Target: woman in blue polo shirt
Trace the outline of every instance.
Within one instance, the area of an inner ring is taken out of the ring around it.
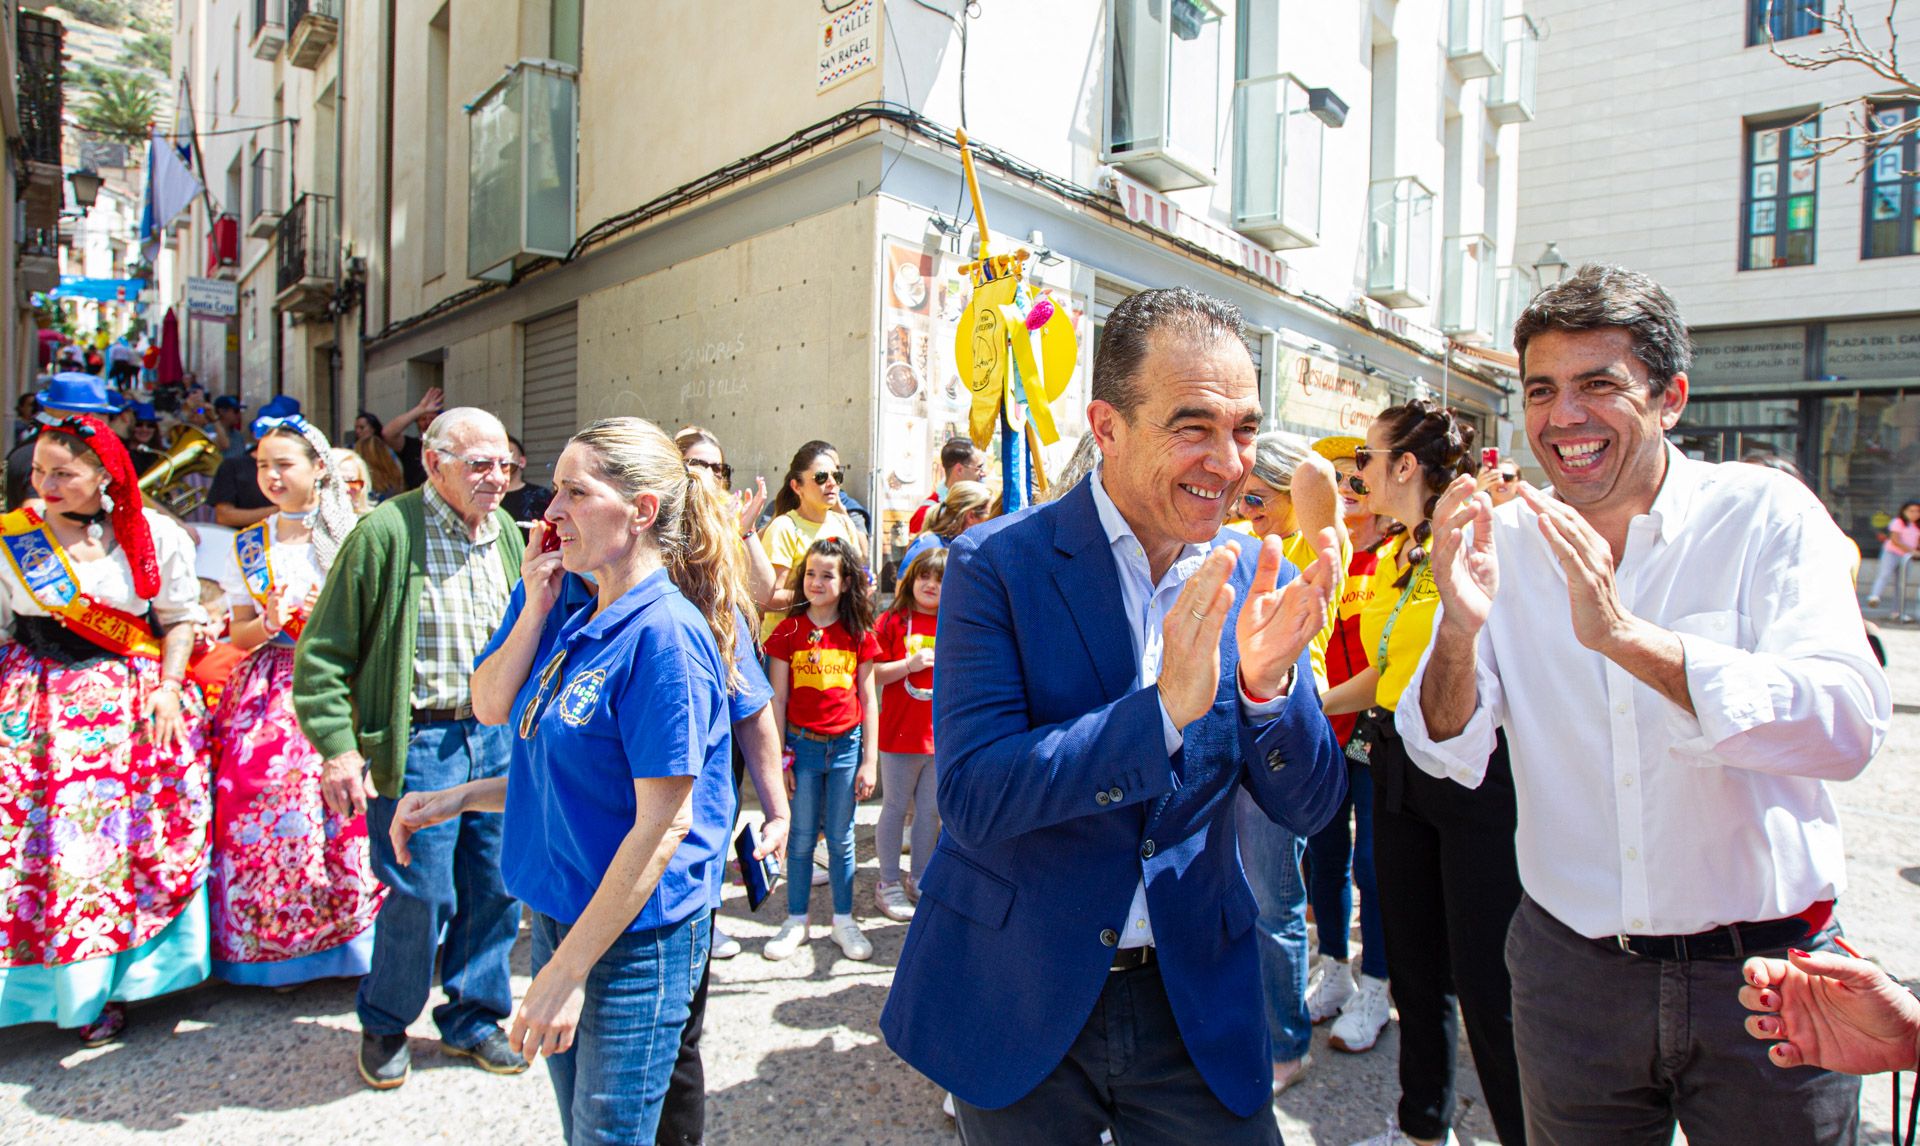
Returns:
[[[714,486],[689,472],[670,439],[643,419],[617,418],[596,422],[574,436],[556,466],[555,496],[523,562],[521,608],[498,631],[472,678],[475,715],[484,723],[509,723],[517,734],[507,777],[433,793],[410,793],[395,811],[393,841],[403,863],[410,832],[467,811],[504,810],[503,874],[510,891],[534,910],[534,979],[509,1029],[514,1048],[529,1057],[546,1053],[568,1142],[651,1141],[710,938],[709,890],[724,869],[732,809],[728,696],[737,644],[747,646],[736,609],[747,601],[732,513]],[[563,571],[590,575],[597,588],[592,601],[562,600]],[[541,552],[548,530],[560,539],[558,552]]]

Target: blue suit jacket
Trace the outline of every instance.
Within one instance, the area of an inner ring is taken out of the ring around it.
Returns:
[[[1205,1080],[1226,1106],[1244,1117],[1270,1102],[1271,1065],[1252,926],[1258,910],[1238,859],[1233,796],[1243,785],[1271,818],[1304,836],[1325,825],[1344,795],[1346,769],[1302,658],[1288,702],[1278,717],[1256,728],[1243,717],[1238,696],[1233,620],[1223,635],[1220,689],[1210,712],[1184,730],[1183,748],[1170,760],[1165,751],[1158,689],[1134,689],[1137,665],[1122,603],[1118,571],[1087,482],[1059,501],[968,531],[952,546],[943,584],[934,708],[942,835],[919,885],[924,894],[910,928],[881,1024],[888,1043],[903,1059],[972,1105],[998,1109],[1025,1096],[1061,1062],[1102,992],[1115,951],[1102,934],[1120,929],[1143,871],[1163,979],[1184,1041]],[[1242,558],[1233,575],[1236,614],[1253,578],[1258,549],[1242,540]]]

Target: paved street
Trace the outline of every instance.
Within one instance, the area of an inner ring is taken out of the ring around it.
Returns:
[[[520,1078],[494,1078],[438,1053],[430,1021],[414,1025],[415,1076],[399,1091],[377,1094],[362,1087],[352,1065],[357,1039],[351,983],[327,982],[285,993],[214,986],[132,1008],[126,1041],[100,1050],[80,1050],[71,1034],[42,1027],[7,1031],[0,1041],[0,1142],[403,1142],[449,1140],[534,1143],[554,1140],[558,1120],[540,1067]],[[954,1139],[936,1088],[893,1057],[878,1036],[877,1021],[906,925],[865,920],[877,951],[870,964],[845,961],[816,927],[816,941],[785,965],[768,965],[756,952],[773,929],[732,898],[723,925],[748,947],[743,956],[715,967],[707,1042],[712,1143],[948,1143]],[[1897,712],[1891,743],[1860,781],[1836,789],[1846,826],[1852,886],[1842,909],[1855,945],[1911,982],[1920,974],[1920,629],[1888,633]],[[1374,1053],[1356,1057],[1330,1052],[1319,1034],[1311,1073],[1280,1104],[1288,1143],[1340,1146],[1378,1130],[1393,1106],[1395,1044],[1391,1026]],[[1888,1089],[1884,1077],[1865,1086],[1870,1142],[1887,1142]],[[863,808],[859,907],[870,912],[872,806]],[[1474,1100],[1461,1119],[1469,1141],[1493,1141],[1471,1077],[1463,1088]],[[524,934],[516,953],[516,990],[526,988],[527,943]]]

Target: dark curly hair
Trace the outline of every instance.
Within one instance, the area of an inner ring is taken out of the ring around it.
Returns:
[[[1549,330],[1575,332],[1616,327],[1627,330],[1632,338],[1632,353],[1648,370],[1650,396],[1661,397],[1676,375],[1687,373],[1693,360],[1688,330],[1672,297],[1650,276],[1614,265],[1585,264],[1570,277],[1537,293],[1516,320],[1512,341],[1520,360],[1524,378],[1527,347],[1534,337]]]
[[[1422,520],[1413,531],[1413,546],[1407,553],[1409,568],[1394,584],[1402,589],[1410,580],[1417,565],[1426,560],[1431,531],[1431,519],[1441,494],[1455,478],[1476,473],[1478,460],[1474,452],[1476,429],[1453,411],[1423,397],[1385,410],[1374,421],[1385,433],[1389,461],[1401,454],[1411,454],[1421,467],[1427,497],[1422,506]],[[1396,522],[1388,527],[1388,534],[1405,532],[1405,526]]]
[[[795,604],[786,612],[789,617],[802,616],[811,608],[803,593],[804,578],[808,559],[819,556],[838,562],[843,589],[838,604],[838,619],[857,645],[865,633],[874,626],[875,610],[860,557],[850,544],[839,538],[823,538],[813,542],[789,573],[788,586],[795,594]]]

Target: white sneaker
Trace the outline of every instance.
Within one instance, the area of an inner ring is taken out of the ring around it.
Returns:
[[[1356,992],[1351,963],[1322,959],[1307,993],[1305,1003],[1312,1023],[1318,1025],[1336,1017]]]
[[[1349,1053],[1364,1053],[1374,1046],[1381,1031],[1389,1020],[1390,1001],[1387,981],[1362,974],[1356,993],[1343,1009],[1331,1029],[1328,1043],[1333,1049]]]
[[[763,957],[771,961],[783,961],[793,956],[801,946],[809,943],[809,930],[806,918],[789,916],[782,923],[776,935],[765,944],[762,951]]]
[[[710,954],[711,958],[717,960],[725,960],[734,958],[742,952],[742,946],[738,940],[715,928]]]
[[[1414,1140],[1405,1135],[1395,1123],[1389,1121],[1387,1128],[1383,1133],[1352,1144],[1354,1146],[1412,1146]],[[1439,1146],[1458,1146],[1450,1127],[1440,1141]]]
[[[829,873],[824,867],[816,866],[812,869],[811,882],[811,886],[817,887],[827,885],[830,881]]]
[[[957,1114],[955,1108],[953,1094],[949,1091],[945,1096],[942,1103],[942,1112],[949,1119],[957,1119]]]
[[[1870,596],[1866,603],[1869,608],[1878,608],[1881,604],[1881,598],[1878,596]]]
[[[873,952],[872,946],[855,922],[851,920],[834,924],[831,933],[831,937],[849,959],[856,961],[865,961],[871,959]]]
[[[914,916],[914,907],[900,881],[875,883],[874,898],[877,910],[887,918],[897,921],[908,921]]]
[[[921,894],[917,881],[917,877],[913,872],[901,871],[901,883],[909,900],[917,905],[921,898]]]
[[[1310,1054],[1288,1063],[1274,1063],[1271,1092],[1275,1099],[1299,1082],[1314,1062]]]

